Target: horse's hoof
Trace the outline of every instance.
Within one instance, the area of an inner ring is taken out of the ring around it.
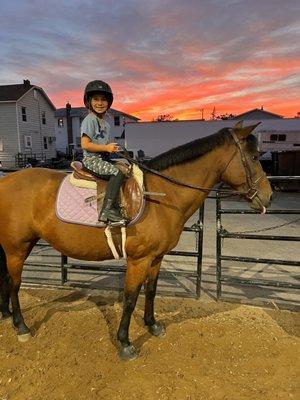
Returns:
[[[138,353],[135,347],[131,344],[131,345],[124,347],[122,347],[119,353],[119,356],[121,360],[126,361],[135,359],[138,355]]]
[[[165,337],[166,335],[166,331],[165,327],[162,323],[158,322],[157,322],[152,325],[148,327],[150,334],[151,334],[157,337]]]
[[[32,338],[30,331],[29,333],[21,334],[19,334],[17,335],[18,341],[24,343],[30,340],[31,336]]]

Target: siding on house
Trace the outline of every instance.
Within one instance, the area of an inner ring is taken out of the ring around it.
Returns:
[[[55,136],[54,131],[54,122],[55,124],[54,112],[41,92],[37,88],[33,88],[17,101],[17,107],[19,126],[19,130],[21,153],[31,155],[35,155],[39,159],[49,159],[56,156],[56,149],[54,140],[52,138]],[[25,147],[25,137],[27,136],[31,137],[32,148]],[[26,111],[26,122],[22,120],[22,107],[25,107]],[[42,119],[42,115],[44,112],[46,124],[43,124]]]
[[[15,163],[14,155],[19,152],[18,136],[16,114],[16,104],[17,103],[13,102],[2,103],[0,109],[0,160],[2,164],[8,168],[14,167]]]
[[[19,162],[26,163],[26,157],[34,157],[47,160],[56,157],[55,136],[55,131],[54,127],[55,119],[54,114],[56,109],[42,88],[30,84],[30,80],[23,80],[23,84],[4,85],[0,85],[0,160],[4,168],[11,168],[17,166],[16,160],[18,155]],[[23,120],[24,111],[26,114],[26,120]]]
[[[131,122],[137,122],[139,119],[133,116],[114,109],[110,109],[107,113],[106,118],[111,127],[111,141],[117,142],[121,145],[124,145],[124,132],[126,123]],[[68,136],[67,129],[66,108],[56,109],[55,117],[56,115],[55,126],[56,144],[57,150],[67,154],[68,150]],[[74,148],[75,150],[79,150],[81,148],[80,143],[81,135],[80,131],[81,123],[84,118],[88,112],[85,107],[75,107],[70,109],[70,113],[72,124],[72,129]],[[116,125],[115,117],[118,117],[119,121],[119,125]],[[59,126],[58,121],[62,120],[64,126]]]
[[[57,150],[64,153],[68,153],[68,136],[67,127],[66,108],[56,109],[55,118],[55,126],[56,146]],[[80,148],[80,133],[81,123],[84,118],[88,113],[86,107],[78,107],[74,108],[71,108],[70,112],[72,127],[73,141],[74,145],[74,149],[77,150]],[[62,120],[63,124],[61,127],[59,124],[59,120]]]

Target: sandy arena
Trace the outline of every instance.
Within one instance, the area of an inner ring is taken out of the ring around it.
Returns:
[[[25,320],[32,329],[34,336],[28,343],[19,343],[9,320],[0,320],[0,400],[30,400],[59,399],[78,400],[84,399],[107,400],[136,399],[151,400],[155,399],[194,400],[256,400],[299,399],[300,389],[297,379],[300,371],[299,314],[288,311],[225,303],[208,302],[191,299],[156,298],[157,317],[167,325],[167,336],[162,339],[151,337],[143,326],[143,295],[140,299],[132,320],[131,335],[133,342],[141,351],[138,359],[128,362],[119,361],[117,352],[116,333],[121,314],[121,304],[116,293],[85,292],[68,290],[21,289],[21,298]]]

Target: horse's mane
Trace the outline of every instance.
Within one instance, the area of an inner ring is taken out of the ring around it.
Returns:
[[[157,170],[163,170],[174,165],[180,164],[199,157],[211,151],[215,148],[223,145],[231,140],[231,136],[229,128],[223,128],[215,134],[189,142],[185,144],[169,150],[144,163],[151,168]]]

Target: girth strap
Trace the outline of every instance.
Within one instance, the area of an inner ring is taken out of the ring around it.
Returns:
[[[105,229],[105,233],[108,245],[110,248],[115,259],[119,259],[122,257],[126,259],[126,257],[127,257],[125,248],[126,242],[126,227],[124,226],[121,227],[121,244],[122,252],[121,257],[119,254],[116,248],[113,238],[110,226],[108,225]]]

